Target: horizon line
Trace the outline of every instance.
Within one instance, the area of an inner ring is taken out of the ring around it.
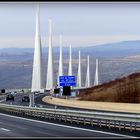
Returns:
[[[77,46],[72,45],[72,48],[78,48],[91,47],[95,47],[104,45],[113,44],[124,42],[133,41],[131,42],[136,41],[140,41],[140,39],[138,40],[126,40],[113,42],[107,43],[103,43],[95,45],[79,46],[81,45]],[[13,46],[9,47],[0,47],[0,49],[10,49],[14,48],[19,49],[24,49],[22,48],[26,49],[24,48],[30,49],[35,47],[19,47],[21,48],[17,47],[11,47]],[[69,48],[69,45],[65,45],[63,46],[62,47],[63,48]],[[52,48],[56,48],[60,47],[59,45],[55,46],[57,45],[53,46]],[[50,46],[42,46],[42,48],[47,48]]]

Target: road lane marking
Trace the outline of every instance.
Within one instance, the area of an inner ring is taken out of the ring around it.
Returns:
[[[117,136],[125,137],[130,138],[137,138],[137,137],[126,135],[120,134],[109,132],[94,130],[90,129],[82,128],[71,126],[64,125],[60,124],[51,123],[49,122],[45,122],[37,120],[30,119],[26,118],[19,117],[6,114],[0,113],[0,115],[8,116],[9,117],[16,118],[29,121],[41,123],[46,124],[57,126],[66,128],[70,128],[73,129],[86,131],[99,133],[112,135]]]
[[[4,100],[0,100],[0,102],[6,101],[6,99],[2,99]]]
[[[0,128],[2,130],[7,131],[11,131],[8,129],[4,128]]]

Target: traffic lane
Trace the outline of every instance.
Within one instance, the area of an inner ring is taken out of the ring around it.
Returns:
[[[42,101],[42,98],[46,96],[50,96],[50,94],[46,93],[42,94],[35,95],[35,106],[43,108],[51,108],[55,109],[53,108],[62,109],[66,109],[70,110],[68,109],[75,110],[87,110],[85,109],[81,109],[73,107],[69,107],[57,105],[50,104]]]
[[[36,104],[40,106],[38,107],[45,107],[54,108],[54,105],[50,106],[46,105],[48,106],[44,105],[46,106],[42,105]],[[35,98],[38,97],[40,97],[44,94],[39,94],[35,96]],[[21,98],[21,95],[17,97],[21,99],[17,102],[22,102],[21,101],[22,97]],[[110,131],[108,132],[119,133],[115,131],[114,131]],[[107,131],[109,130],[103,129],[100,130]],[[121,134],[125,134],[129,135],[129,133],[123,133]],[[89,129],[92,129],[90,126]],[[24,95],[23,94],[23,96],[24,96]],[[19,103],[19,104],[20,104],[21,103]],[[66,108],[65,107],[65,109],[66,109]],[[67,107],[67,109],[68,109],[68,108]],[[95,129],[95,128],[94,127],[94,129]],[[97,128],[97,130],[98,130],[98,129]]]
[[[27,95],[29,96],[29,94],[24,93],[22,94],[18,94],[14,95],[15,99],[15,101],[9,100],[10,101],[6,101],[6,96],[5,99],[1,100],[0,102],[2,103],[14,105],[27,106],[29,106],[29,103],[27,102],[22,102],[22,98]],[[47,108],[55,108],[56,106],[54,105],[52,105],[48,103],[43,102],[42,99],[44,96],[50,96],[50,94],[46,93],[42,93],[38,94],[35,94],[35,105],[36,107]],[[75,108],[62,106],[58,106],[56,107],[59,109],[74,109],[75,111],[75,109],[79,110],[81,109]]]
[[[105,113],[116,113],[127,114],[140,115],[140,113],[125,112],[116,111],[118,112],[114,111],[101,110],[95,109],[88,109],[73,107],[69,107],[61,105],[56,105],[50,104],[46,102],[44,102],[43,103],[42,98],[46,96],[50,96],[50,94],[43,94],[41,95],[36,97],[35,102],[37,106],[37,107],[50,108],[64,109],[68,110],[71,109],[69,110],[83,111],[90,111],[97,112],[101,112],[101,111]]]
[[[62,125],[55,124],[51,123],[28,119],[13,116],[2,114],[0,112],[0,136],[3,137],[103,137],[101,138],[108,137],[127,137],[123,135],[122,135],[105,132],[101,131],[91,130],[80,128],[73,127]]]
[[[69,107],[58,105],[53,105],[42,101],[42,98],[45,96],[50,96],[50,94],[46,93],[41,93],[36,95],[35,93],[35,105],[36,107],[47,108],[53,108],[53,109],[55,108],[60,109],[64,109],[69,110],[70,108],[70,110],[85,111],[89,111],[100,112],[100,110],[92,109],[94,110],[89,109],[85,109],[73,107]],[[23,97],[28,95],[29,97],[29,94],[25,93],[21,94],[19,94],[15,95],[15,101],[7,101],[4,99],[0,100],[0,103],[3,103],[15,105],[25,106],[29,106],[29,102],[22,102],[22,99]],[[126,114],[133,114],[131,113],[123,112],[123,113],[121,112],[119,113]],[[101,111],[104,112],[110,112],[115,113],[114,111]],[[135,113],[135,115],[139,114],[140,113]]]
[[[5,98],[0,100],[0,103],[2,103],[14,105],[27,106],[29,106],[29,102],[22,102],[22,98],[25,96],[29,96],[29,94],[27,93],[20,94],[22,93],[14,95],[14,99],[16,99],[14,101],[10,100],[6,101],[6,95]],[[36,97],[41,95],[43,94],[38,94],[40,95],[35,95],[35,99],[36,101]],[[36,106],[38,106],[37,103]],[[47,95],[46,93],[45,95]]]
[[[54,108],[54,105],[49,104],[42,101],[42,98],[46,96],[50,96],[49,95],[48,93],[43,93],[45,94],[41,94],[35,95],[35,106],[45,108]]]
[[[14,105],[29,106],[29,102],[22,102],[22,99],[23,97],[29,95],[25,93],[23,94],[18,94],[14,95],[14,101],[10,100],[6,101],[6,96],[4,101],[4,98],[3,101],[0,102],[2,103]]]

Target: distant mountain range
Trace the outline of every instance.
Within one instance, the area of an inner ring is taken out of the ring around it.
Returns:
[[[126,41],[101,45],[93,46],[82,47],[72,48],[72,52],[73,74],[77,76],[78,63],[77,59],[78,57],[78,50],[81,50],[82,66],[81,64],[82,70],[82,85],[84,86],[85,82],[86,72],[87,63],[86,65],[86,56],[89,55],[90,57],[91,83],[94,83],[95,67],[95,58],[99,57],[99,79],[100,83],[103,83],[122,76],[127,75],[133,72],[137,72],[140,71],[140,62],[139,64],[140,58],[140,41],[138,40],[136,41]],[[2,48],[4,49],[0,49],[0,88],[30,88],[31,86],[32,71],[33,61],[33,56],[34,48]],[[43,72],[42,73],[43,87],[45,87],[46,80],[47,60],[48,49],[47,47],[43,47],[43,55],[42,68]],[[68,69],[69,51],[69,47],[63,47],[64,70],[64,74],[67,75]],[[53,47],[54,68],[54,73],[56,76],[58,69],[59,51],[59,47]]]
[[[81,47],[73,47],[72,49],[73,53],[75,53],[77,54],[79,50],[81,50],[81,54],[85,55],[89,55],[97,57],[118,57],[116,56],[121,57],[133,55],[139,55],[140,53],[140,40],[136,40],[132,41],[123,41],[115,43],[111,43],[107,44],[93,46]],[[33,54],[34,48],[1,48],[0,51],[0,56],[3,55],[16,55],[29,54]],[[68,54],[69,52],[69,48],[67,47],[63,47],[63,53]],[[59,47],[53,47],[53,53],[59,53]],[[48,47],[43,47],[42,51],[44,55],[45,54],[48,52]]]

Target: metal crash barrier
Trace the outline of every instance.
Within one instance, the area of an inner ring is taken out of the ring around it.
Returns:
[[[67,122],[87,125],[87,124],[92,126],[97,125],[101,126],[99,127],[106,126],[109,128],[118,128],[119,130],[124,129],[129,129],[131,132],[135,130],[140,130],[140,114],[136,114],[120,113],[101,112],[103,111],[98,112],[94,111],[80,111],[72,110],[56,109],[44,108],[32,107],[18,106],[14,105],[0,104],[0,112],[2,113],[6,113],[14,115],[16,115],[24,117],[31,117],[41,119],[49,119],[62,121]]]

